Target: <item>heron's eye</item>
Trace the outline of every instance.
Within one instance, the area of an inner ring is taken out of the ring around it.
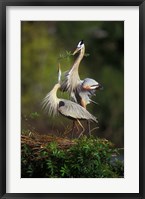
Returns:
[[[59,107],[64,106],[66,104],[62,101],[59,102]]]
[[[81,45],[84,43],[82,39],[80,42],[80,46]]]

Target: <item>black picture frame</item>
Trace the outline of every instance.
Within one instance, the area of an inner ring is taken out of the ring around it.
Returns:
[[[103,198],[101,199],[114,198],[126,199],[128,198],[145,199],[145,182],[144,184],[145,178],[145,144],[144,140],[145,136],[144,134],[145,126],[145,105],[144,107],[145,94],[144,90],[145,86],[144,76],[145,70],[145,63],[144,59],[145,53],[145,1],[143,0],[82,0],[41,0],[34,0],[36,1],[30,0],[31,1],[25,0],[0,0],[0,53],[1,57],[0,62],[0,198],[30,198],[28,199],[35,198],[53,198],[57,199],[66,198]],[[6,193],[6,183],[7,185],[6,176],[6,128],[7,130],[6,121],[6,7],[8,6],[139,6],[139,99],[139,142],[140,140],[139,147],[139,178],[140,176],[139,183],[139,193],[90,193],[92,194],[86,193],[77,193],[73,194],[69,193],[57,193],[49,194],[43,193],[39,194],[33,193],[27,194],[29,193],[19,193],[21,194],[13,193]]]

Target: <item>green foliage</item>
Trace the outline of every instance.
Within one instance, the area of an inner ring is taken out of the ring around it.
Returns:
[[[84,137],[78,140],[75,140],[75,144],[68,149],[60,149],[58,145],[54,141],[40,149],[36,154],[36,147],[32,148],[25,144],[22,144],[22,156],[21,161],[22,177],[31,177],[36,178],[34,177],[49,178],[118,178],[123,177],[124,171],[123,162],[122,162],[116,158],[115,160],[112,159],[112,155],[117,155],[119,154],[118,150],[114,148],[113,144],[104,139],[101,139],[92,137],[88,138],[84,136]]]
[[[35,119],[39,117],[39,114],[37,112],[34,112],[30,113],[29,117],[32,119]]]
[[[73,56],[73,52],[72,54],[71,51],[67,51],[63,54],[59,54],[58,60],[65,59],[67,58],[68,59],[71,57],[69,56]],[[86,53],[85,52],[84,57],[88,57],[89,55],[90,54]]]
[[[71,53],[71,51],[67,51],[63,54],[60,54],[58,60],[64,59],[67,58],[67,59],[74,54]]]

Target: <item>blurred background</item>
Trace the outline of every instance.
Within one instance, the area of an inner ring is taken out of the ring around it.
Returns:
[[[64,56],[69,52],[73,52],[75,49],[79,41],[83,39],[85,44],[86,53],[90,55],[84,57],[80,65],[79,72],[81,79],[88,77],[92,78],[101,83],[104,89],[96,92],[96,96],[91,98],[99,104],[88,104],[87,109],[99,119],[99,129],[93,131],[93,134],[99,137],[107,139],[111,141],[118,147],[124,147],[124,21],[51,21],[22,21],[21,24],[21,75],[21,100],[22,122],[22,131],[32,130],[42,134],[53,134],[64,137],[72,122],[62,116],[54,118],[45,115],[41,109],[41,101],[57,82],[57,71],[58,63],[60,63],[63,72],[69,69],[78,55],[74,56]],[[62,98],[68,98],[68,94],[59,92],[58,96]],[[95,124],[91,124],[92,129]]]

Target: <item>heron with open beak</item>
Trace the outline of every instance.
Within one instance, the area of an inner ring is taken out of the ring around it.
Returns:
[[[101,84],[94,80],[95,79],[87,78],[83,80],[80,79],[79,73],[78,71],[80,63],[84,56],[85,52],[85,46],[83,40],[81,40],[78,44],[76,49],[73,53],[74,56],[76,53],[80,53],[79,54],[73,65],[70,70],[65,73],[65,78],[63,82],[61,84],[61,89],[63,92],[68,91],[70,95],[73,100],[74,101],[78,103],[85,108],[86,108],[86,105],[92,102],[96,103],[91,99],[91,97],[96,94],[95,93],[97,89],[102,89],[102,88]]]

